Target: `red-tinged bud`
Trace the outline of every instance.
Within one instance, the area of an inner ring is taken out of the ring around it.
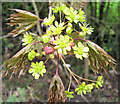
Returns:
[[[58,56],[59,56],[57,52],[55,55],[55,56],[58,60]],[[64,55],[63,54],[62,52],[61,54],[62,58],[65,59]]]
[[[45,54],[47,55],[55,52],[55,50],[51,47],[44,47]]]
[[[74,42],[71,42],[70,48],[71,47],[72,48],[74,46]]]

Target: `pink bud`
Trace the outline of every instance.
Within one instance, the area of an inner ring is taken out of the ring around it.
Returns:
[[[52,47],[49,47],[45,46],[44,49],[46,55],[56,52],[55,51]]]

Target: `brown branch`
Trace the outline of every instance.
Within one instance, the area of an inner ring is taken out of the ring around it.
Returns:
[[[39,19],[39,13],[36,5],[35,0],[32,0],[32,2],[35,13]],[[37,27],[40,37],[42,34],[40,26],[40,22],[38,22]]]

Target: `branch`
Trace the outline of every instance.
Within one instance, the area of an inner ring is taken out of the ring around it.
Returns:
[[[39,19],[39,13],[36,5],[34,0],[32,0],[32,2],[35,13]],[[37,27],[40,37],[42,34],[40,26],[40,22],[38,22]],[[40,20],[41,20],[41,19],[40,18]]]
[[[81,38],[74,38],[74,40],[81,40],[85,42],[89,41]]]

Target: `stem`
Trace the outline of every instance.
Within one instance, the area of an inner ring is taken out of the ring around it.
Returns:
[[[44,65],[50,58],[51,57],[47,58],[45,62],[44,61]]]
[[[69,92],[72,80],[72,77],[70,72],[70,80],[69,84],[68,91]]]
[[[89,41],[81,38],[74,38],[74,40],[81,40],[85,42]]]
[[[61,59],[64,64],[70,73],[73,77],[79,86],[79,83],[82,83],[80,81],[76,79],[76,78],[73,74],[73,73],[66,64],[63,58],[61,56]]]
[[[57,53],[58,54],[57,63],[56,75],[58,76],[58,72],[59,66],[59,54]]]
[[[47,44],[51,44],[49,45],[56,46],[51,43],[45,43],[42,41],[37,41],[37,42],[30,44],[33,45],[34,45],[38,43],[42,43],[46,45]]]
[[[69,71],[72,75],[78,84],[79,82],[82,83],[80,81],[75,78],[75,76],[78,77],[78,78],[86,81],[97,82],[97,81],[87,79],[83,78],[72,72],[66,64],[62,57],[61,58],[64,64]]]
[[[61,22],[61,11],[59,11],[60,19],[60,24]]]
[[[86,79],[81,77],[74,73],[73,74],[80,79],[87,81],[96,82],[97,82],[97,81]]]
[[[39,19],[39,21],[43,21],[43,19]]]
[[[80,32],[76,30],[76,29],[72,27],[72,29],[78,33],[80,33]]]
[[[38,41],[36,42],[31,44],[34,45],[38,43],[45,43],[42,41]]]

